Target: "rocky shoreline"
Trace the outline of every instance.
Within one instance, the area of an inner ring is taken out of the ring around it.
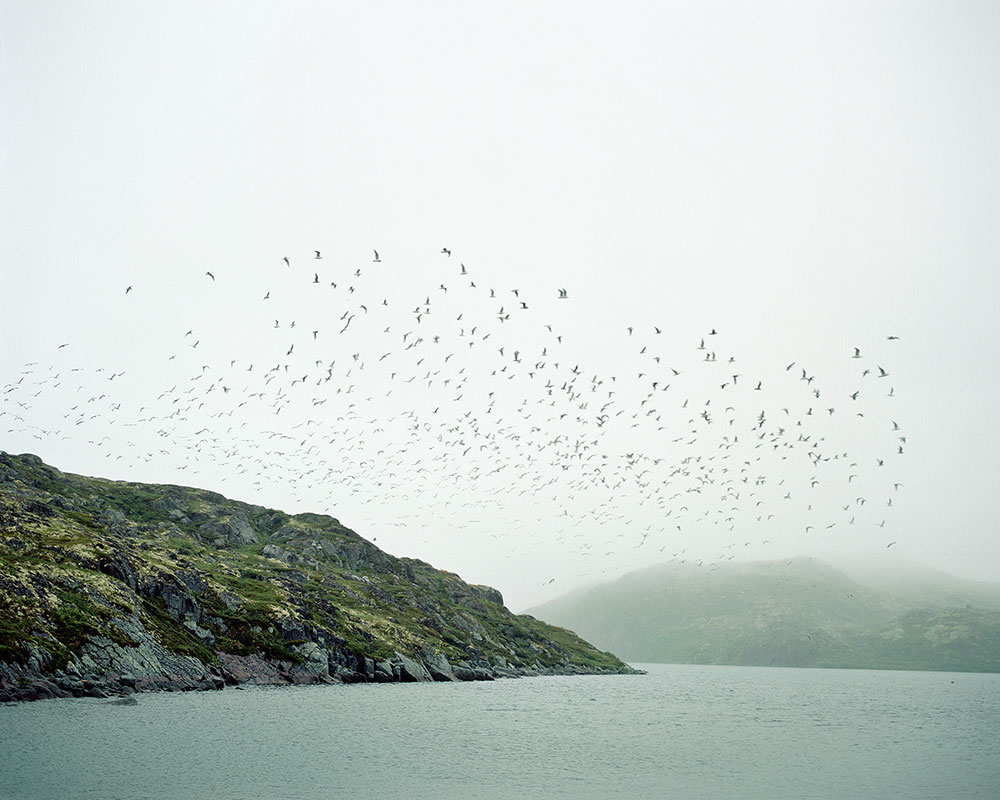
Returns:
[[[76,697],[115,698],[142,692],[220,691],[228,687],[368,683],[396,683],[445,681],[489,681],[524,677],[623,674],[619,671],[571,665],[560,667],[518,667],[504,663],[462,661],[453,665],[441,653],[426,660],[412,658],[400,653],[381,661],[363,658],[358,671],[339,664],[331,668],[329,652],[317,647],[303,649],[308,655],[305,664],[269,660],[258,655],[246,656],[222,654],[218,665],[208,666],[191,657],[169,658],[161,664],[162,672],[134,667],[147,660],[121,650],[116,643],[95,642],[93,648],[61,669],[48,671],[36,667],[44,663],[44,654],[36,651],[29,666],[0,665],[0,703]],[[121,671],[113,668],[130,665],[133,671]],[[632,670],[630,674],[642,674],[641,670]]]
[[[104,637],[95,637],[62,668],[54,668],[46,651],[30,645],[27,665],[0,664],[0,703],[74,697],[107,698],[149,691],[217,691],[228,687],[326,684],[485,681],[509,678],[611,674],[643,674],[641,670],[623,670],[567,664],[559,666],[515,666],[498,657],[452,663],[440,652],[429,652],[416,659],[397,652],[387,659],[357,658],[307,642],[294,646],[303,659],[300,663],[266,658],[259,654],[243,655],[220,653],[217,665],[206,665],[197,658],[174,654],[151,638],[137,647],[124,647]]]
[[[393,557],[326,515],[294,515],[234,501],[206,490],[108,481],[62,473],[34,456],[0,454],[0,702],[78,696],[109,696],[140,691],[218,690],[228,686],[376,682],[469,681],[537,675],[626,674],[637,672],[611,654],[601,652],[571,632],[507,610],[499,590],[466,582],[419,560]]]

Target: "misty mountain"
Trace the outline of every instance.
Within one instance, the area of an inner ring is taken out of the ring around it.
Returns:
[[[846,558],[833,561],[832,565],[860,584],[883,591],[894,601],[910,605],[916,602],[920,604],[954,606],[971,605],[988,609],[1000,610],[1000,584],[963,579],[942,571],[900,558],[880,562],[877,558],[854,559]]]
[[[570,628],[599,648],[609,650],[629,662],[687,663],[806,667],[1000,671],[1000,586],[965,580],[912,564],[902,569],[854,565],[841,570],[814,559],[798,558],[784,561],[715,564],[710,567],[686,563],[664,564],[628,574],[612,582],[577,590],[527,611],[549,623]]]

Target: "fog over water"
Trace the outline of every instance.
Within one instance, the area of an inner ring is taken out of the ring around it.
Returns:
[[[1000,581],[997,389],[1000,142],[1000,9],[990,3],[703,4],[388,4],[375,8],[317,3],[13,3],[0,5],[0,450],[34,453],[63,470],[118,479],[195,485],[270,508],[329,513],[384,548],[498,587],[515,610],[659,561],[861,556],[908,559],[978,580]]]

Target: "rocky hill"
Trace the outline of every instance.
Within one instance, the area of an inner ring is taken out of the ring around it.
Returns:
[[[971,671],[1000,672],[1000,586],[959,579],[929,570],[875,571],[862,570],[855,576],[813,559],[801,558],[774,562],[662,565],[631,573],[615,581],[564,595],[528,611],[555,624],[568,626],[592,642],[634,662],[687,663],[772,666]]]
[[[294,515],[230,500],[213,492],[177,486],[117,482],[63,473],[31,455],[0,454],[0,700],[116,693],[144,689],[216,689],[240,683],[299,683],[367,681],[482,680],[519,675],[634,672],[612,655],[600,652],[572,633],[508,611],[498,590],[471,584],[418,560],[392,557],[330,517],[317,514]]]

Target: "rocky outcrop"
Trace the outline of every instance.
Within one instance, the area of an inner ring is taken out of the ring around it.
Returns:
[[[231,501],[215,493],[182,487],[119,483],[61,473],[32,456],[0,455],[0,701],[86,695],[107,696],[146,690],[217,690],[230,685],[481,680],[547,674],[627,673],[634,671],[611,655],[597,651],[572,633],[508,612],[497,589],[472,585],[419,560],[394,558],[327,515],[294,515]]]
[[[220,689],[224,686],[223,676],[218,669],[209,668],[198,659],[173,653],[148,636],[134,646],[125,647],[101,636],[96,636],[81,647],[80,654],[72,653],[61,666],[44,647],[29,646],[31,655],[25,664],[0,664],[0,700],[23,700],[77,696],[107,697],[118,694],[152,690],[182,691]]]

